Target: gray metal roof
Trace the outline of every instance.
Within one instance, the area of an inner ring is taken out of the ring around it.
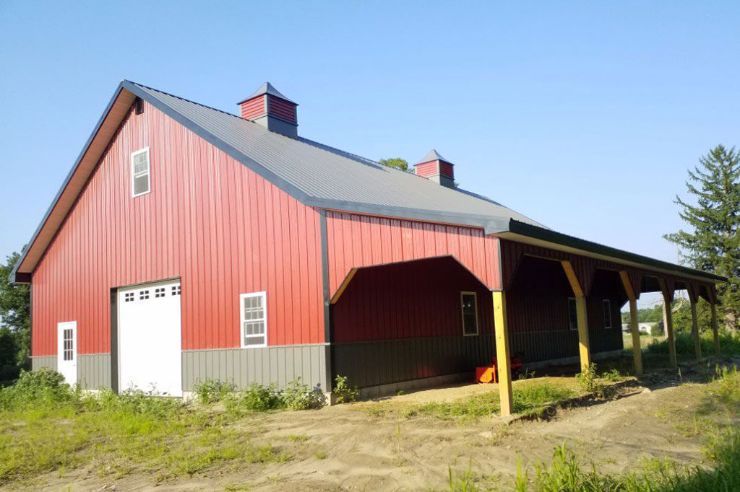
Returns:
[[[285,96],[280,92],[268,81],[260,86],[254,93],[247,98],[240,102],[243,102],[261,95],[268,94],[279,98],[291,103],[296,104],[296,103]]]
[[[419,164],[437,160],[444,161],[450,163],[450,161],[449,161],[439,154],[436,149],[432,149],[420,160],[418,162]]]
[[[507,229],[510,219],[543,227],[536,222],[487,198],[459,189],[451,189],[410,173],[381,165],[375,162],[301,137],[293,138],[267,130],[262,126],[229,113],[211,108],[136,83],[124,82],[123,87],[148,101],[195,132],[306,204],[319,207],[483,227],[488,233]]]

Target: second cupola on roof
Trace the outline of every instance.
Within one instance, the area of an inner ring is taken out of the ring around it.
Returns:
[[[271,131],[283,134],[292,137],[297,137],[297,104],[286,97],[267,81],[259,89],[246,99],[238,103],[240,107],[241,117],[259,124]]]
[[[454,165],[440,155],[435,149],[431,149],[415,166],[415,174],[419,175],[446,187],[455,188],[454,173]]]

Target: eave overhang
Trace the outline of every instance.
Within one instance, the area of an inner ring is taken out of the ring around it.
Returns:
[[[712,284],[728,281],[725,277],[652,258],[579,238],[511,219],[506,229],[499,231],[495,235],[500,238],[548,248],[592,258],[599,259],[655,272]]]

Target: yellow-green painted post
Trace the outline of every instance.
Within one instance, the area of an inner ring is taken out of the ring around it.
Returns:
[[[641,349],[638,319],[637,300],[628,272],[620,270],[619,274],[629,301],[630,317],[630,328],[632,341],[633,363],[635,376],[639,376],[643,374],[642,354]]]
[[[711,303],[711,324],[713,333],[713,337],[716,355],[719,356],[720,354],[720,346],[719,333],[717,313],[716,305],[716,301]]]
[[[576,301],[577,323],[579,342],[579,350],[581,370],[584,371],[591,365],[590,345],[588,327],[587,307],[585,294],[571,263],[564,259],[561,263],[574,295]]]
[[[504,292],[500,291],[494,291],[493,296],[495,340],[496,344],[496,356],[501,413],[502,416],[510,416],[513,408],[512,377],[510,363],[510,358],[508,332],[506,312],[506,297]]]
[[[691,327],[692,338],[694,342],[695,356],[697,360],[701,360],[702,356],[701,345],[699,334],[697,314],[695,301],[690,300],[690,306],[692,322],[692,329]]]
[[[643,368],[642,363],[640,337],[638,319],[637,301],[634,298],[629,300],[630,318],[630,327],[632,342],[633,362],[635,375],[639,376],[643,374]]]
[[[672,308],[671,304],[672,300],[672,295],[668,290],[665,280],[659,279],[664,302],[663,315],[664,325],[667,337],[669,353],[669,360],[672,368],[677,368],[677,360],[672,318]]]

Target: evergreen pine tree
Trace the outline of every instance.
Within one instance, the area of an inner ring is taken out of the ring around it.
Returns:
[[[728,149],[721,145],[710,150],[708,154],[700,159],[699,165],[689,172],[689,179],[686,183],[688,193],[694,197],[696,204],[688,203],[677,196],[675,202],[680,208],[679,216],[686,222],[688,230],[681,230],[672,234],[667,234],[665,238],[677,244],[680,248],[683,259],[694,268],[728,277],[728,282],[717,285],[720,308],[720,321],[724,320],[726,327],[733,329],[738,328],[738,318],[740,311],[740,238],[738,234],[738,225],[740,221],[740,154],[734,148]]]

